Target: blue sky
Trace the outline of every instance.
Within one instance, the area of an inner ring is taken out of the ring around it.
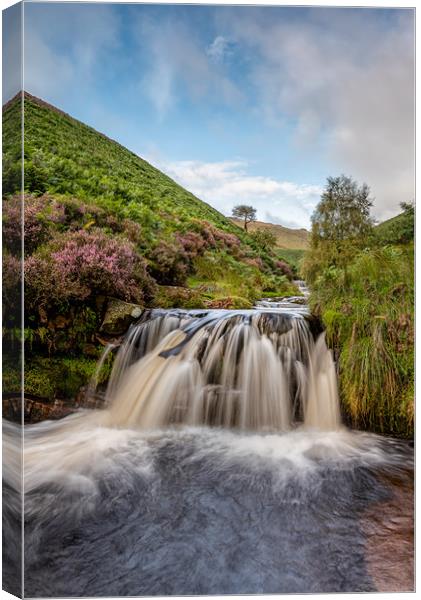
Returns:
[[[369,184],[375,199],[374,215],[381,220],[399,211],[399,202],[413,199],[414,60],[413,12],[409,10],[333,9],[315,8],[121,5],[123,4],[25,3],[25,88],[113,138],[151,162],[226,215],[236,203],[250,203],[257,207],[259,219],[297,227],[309,227],[311,213],[319,198],[327,176],[345,173]]]

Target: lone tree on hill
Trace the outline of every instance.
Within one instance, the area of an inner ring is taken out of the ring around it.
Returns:
[[[251,206],[245,205],[236,205],[232,210],[232,215],[237,218],[244,219],[244,227],[245,231],[248,231],[247,225],[251,222],[256,221],[256,209]]]

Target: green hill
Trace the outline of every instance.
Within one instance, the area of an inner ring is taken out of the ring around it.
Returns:
[[[404,244],[409,242],[414,239],[415,219],[415,214],[414,205],[402,203],[403,212],[379,224],[375,228],[375,234],[382,243],[397,244]]]
[[[289,280],[290,271],[274,250],[260,250],[255,241],[223,215],[187,191],[153,166],[119,144],[54,107],[26,93],[24,97],[25,287],[26,391],[45,396],[72,396],[92,371],[103,344],[118,331],[109,324],[113,318],[126,327],[130,320],[125,313],[140,307],[250,307],[256,298],[272,294],[281,295],[295,291]],[[19,307],[16,298],[20,285],[20,242],[21,104],[17,96],[3,107],[3,217],[5,336],[12,348],[19,348]],[[12,369],[4,391],[17,387],[19,379]],[[10,361],[12,365],[17,361],[10,349]]]
[[[195,218],[206,219],[225,230],[244,238],[225,216],[190,193],[160,171],[116,142],[41,100],[25,92],[24,112],[25,124],[25,191],[39,195],[44,193],[71,195],[98,205],[121,217],[131,218],[152,229],[145,229],[144,235],[151,239],[155,236],[153,232],[163,228],[175,230]],[[20,140],[9,135],[20,115],[20,105],[16,98],[3,107],[4,149],[4,193],[13,192],[20,187],[20,172],[17,167],[20,151]]]

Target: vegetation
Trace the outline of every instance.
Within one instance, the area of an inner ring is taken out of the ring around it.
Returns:
[[[308,283],[312,283],[318,275],[321,269],[333,266],[345,268],[354,255],[356,250],[363,248],[366,244],[372,229],[372,221],[370,217],[370,209],[372,202],[369,196],[369,188],[364,184],[359,187],[350,177],[342,176],[328,178],[326,187],[318,204],[312,216],[312,227],[310,241],[311,252],[307,254],[303,267]]]
[[[301,265],[305,254],[305,250],[301,249],[287,249],[283,249],[276,251],[279,259],[288,263],[294,275],[298,277],[301,269]]]
[[[378,225],[375,229],[374,233],[380,243],[387,244],[403,244],[411,242],[414,236],[415,218],[415,207],[414,202],[410,203],[402,202],[400,205],[403,211],[402,213]]]
[[[270,231],[266,230],[256,230],[250,234],[256,244],[261,250],[268,251],[274,248],[276,244],[276,238],[275,234]]]
[[[303,275],[311,285],[311,307],[322,319],[326,329],[328,342],[335,351],[339,363],[340,391],[344,414],[354,426],[390,433],[409,436],[413,433],[414,419],[414,305],[413,208],[404,205],[404,212],[394,219],[393,228],[388,225],[373,228],[369,214],[370,202],[366,186],[359,187],[348,178],[328,179],[327,188],[314,215],[310,249],[306,254],[302,267]],[[336,185],[339,179],[345,184],[342,188]],[[344,203],[341,205],[341,188],[344,193]],[[332,208],[332,189],[336,207]]]
[[[256,220],[256,209],[251,206],[245,205],[236,205],[232,210],[232,216],[243,220],[244,230],[247,231],[248,229],[248,224]]]
[[[45,375],[51,368],[51,376],[47,378],[56,395],[75,393],[76,383],[85,382],[90,372],[82,358],[94,364],[106,340],[100,330],[111,298],[144,306],[249,308],[257,298],[269,293],[284,295],[294,291],[289,267],[270,246],[264,247],[220,213],[188,192],[154,167],[107,137],[38,99],[25,93],[24,194],[25,361],[27,389],[38,395],[45,395],[45,389],[35,383],[45,381]],[[20,332],[20,306],[16,300],[21,284],[21,177],[20,102],[15,98],[3,108],[3,213],[5,338],[9,345],[10,371],[17,362]],[[63,376],[74,382],[63,387]],[[75,361],[72,372],[69,361]]]

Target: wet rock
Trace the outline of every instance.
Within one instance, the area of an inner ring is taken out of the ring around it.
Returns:
[[[49,419],[56,419],[63,418],[78,409],[72,402],[57,399],[53,400],[30,395],[25,395],[23,407],[23,417],[25,423],[34,423]],[[22,423],[22,398],[18,395],[6,395],[3,399],[2,405],[4,418],[18,423]]]
[[[92,343],[88,343],[83,346],[83,353],[89,357],[98,358],[98,351],[97,347],[93,344]]]
[[[117,336],[123,334],[127,330],[131,323],[138,319],[141,316],[143,308],[139,305],[122,301],[117,299],[109,299],[104,319],[99,332],[109,335],[113,335]]]

